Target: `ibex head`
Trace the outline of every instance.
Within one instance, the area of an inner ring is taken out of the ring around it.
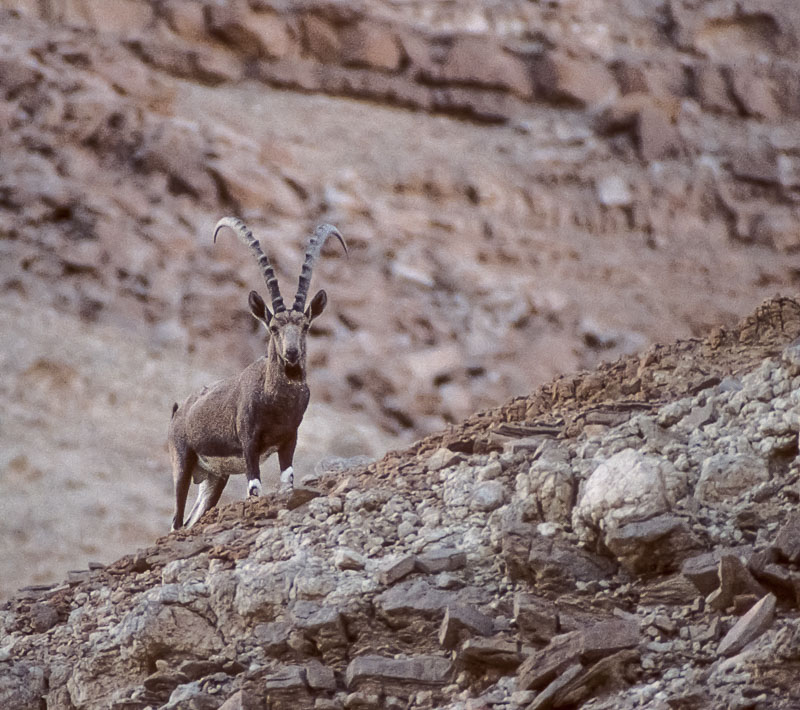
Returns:
[[[287,377],[291,379],[304,379],[306,366],[306,336],[312,321],[322,313],[327,303],[327,296],[324,290],[318,291],[309,305],[305,305],[313,267],[328,237],[335,236],[340,242],[347,254],[347,248],[342,236],[336,228],[328,224],[318,226],[308,243],[294,303],[291,309],[287,310],[282,299],[273,267],[246,225],[236,218],[226,217],[217,223],[214,233],[214,241],[221,227],[228,227],[235,231],[241,240],[249,246],[258,259],[272,302],[272,312],[257,291],[250,291],[248,300],[251,314],[264,325],[270,335],[268,356],[279,360]]]

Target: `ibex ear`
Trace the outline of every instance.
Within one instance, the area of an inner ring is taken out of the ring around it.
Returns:
[[[325,290],[319,290],[316,294],[307,308],[304,315],[311,321],[312,321],[322,313],[327,303],[327,296]]]
[[[272,315],[261,296],[255,291],[250,291],[248,301],[251,313],[254,317],[267,327],[272,317]]]

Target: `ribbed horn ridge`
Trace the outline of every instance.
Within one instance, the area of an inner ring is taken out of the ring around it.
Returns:
[[[268,258],[261,249],[258,241],[247,227],[240,219],[233,217],[223,217],[218,222],[214,230],[214,243],[221,228],[227,227],[234,231],[242,242],[246,244],[255,254],[265,280],[271,299],[274,312],[281,312],[286,310],[279,288],[278,282],[273,267]]]
[[[320,224],[315,230],[309,241],[306,251],[304,261],[299,279],[298,289],[293,306],[293,310],[303,312],[311,279],[313,267],[328,237],[334,236],[340,241],[346,254],[348,253],[346,243],[337,228],[329,224]]]

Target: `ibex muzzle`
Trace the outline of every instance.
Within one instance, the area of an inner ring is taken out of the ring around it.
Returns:
[[[305,307],[313,266],[329,236],[336,236],[347,253],[345,241],[335,227],[324,224],[317,227],[308,244],[293,307],[288,311],[283,302],[273,267],[248,228],[237,218],[225,217],[217,223],[213,238],[224,227],[231,228],[254,253],[261,268],[271,298],[272,312],[257,292],[251,290],[248,301],[251,313],[264,325],[269,334],[266,354],[238,375],[222,380],[194,394],[174,409],[168,439],[175,489],[175,511],[172,524],[172,530],[182,527],[186,500],[192,478],[201,486],[188,520],[190,526],[217,503],[230,475],[245,473],[248,479],[248,495],[258,495],[261,489],[260,463],[273,453],[278,453],[282,484],[293,485],[292,462],[297,440],[297,431],[309,401],[309,391],[306,380],[306,338],[311,322],[323,312],[327,302],[326,292],[321,289]]]

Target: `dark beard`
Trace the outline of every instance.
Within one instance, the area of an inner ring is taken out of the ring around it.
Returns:
[[[284,368],[285,373],[288,379],[293,380],[303,380],[303,368],[301,364],[291,364],[285,363]]]

